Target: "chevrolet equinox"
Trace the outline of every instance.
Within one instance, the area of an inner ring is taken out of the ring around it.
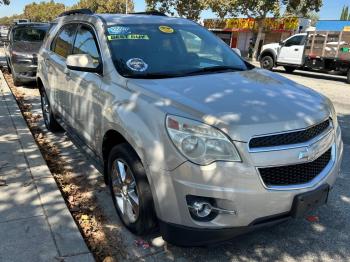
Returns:
[[[138,235],[147,234],[157,227],[165,240],[178,245],[188,246],[203,245],[231,238],[239,234],[264,226],[276,224],[291,218],[304,216],[310,211],[327,202],[329,192],[339,174],[343,148],[340,129],[334,108],[330,100],[316,92],[269,71],[256,68],[242,59],[215,35],[196,23],[185,19],[168,17],[159,13],[115,14],[94,14],[87,9],[64,12],[54,21],[38,56],[37,82],[40,90],[44,120],[48,129],[54,131],[62,127],[83,143],[87,153],[92,155],[103,171],[106,183],[109,187],[115,208],[124,225],[132,232]]]

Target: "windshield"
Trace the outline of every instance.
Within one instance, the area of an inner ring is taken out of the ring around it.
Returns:
[[[14,29],[13,36],[13,40],[16,41],[36,42],[42,42],[45,36],[48,29],[48,27],[22,27]]]
[[[228,46],[213,34],[200,26],[194,25],[172,25],[150,24],[144,25],[140,24],[134,25],[121,25],[109,26],[107,29],[107,37],[111,51],[113,61],[119,73],[125,77],[140,78],[152,78],[173,77],[200,74],[206,74],[216,72],[239,71],[248,70],[247,66],[243,60]]]

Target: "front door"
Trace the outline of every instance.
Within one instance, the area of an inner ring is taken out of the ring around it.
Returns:
[[[70,107],[74,121],[74,128],[79,132],[77,132],[84,141],[93,149],[96,145],[96,136],[100,126],[102,113],[99,99],[101,83],[102,84],[101,75],[94,73],[70,70],[69,75],[70,73],[71,83],[69,87],[70,91],[70,100],[71,102]],[[76,38],[74,44],[72,54],[87,54],[91,56],[96,64],[102,63],[101,54],[99,49],[95,32],[91,26],[83,24],[78,29]]]
[[[302,65],[303,61],[304,47],[306,36],[307,35],[295,35],[285,41],[279,52],[277,62],[279,63],[283,63],[297,65]]]
[[[70,123],[72,115],[70,110],[69,93],[70,91],[68,87],[70,84],[71,79],[67,70],[66,64],[66,60],[67,56],[71,53],[74,39],[78,25],[79,24],[67,24],[62,27],[55,38],[51,47],[52,54],[48,59],[47,63],[50,65],[49,80],[50,87],[53,92],[53,100],[50,101],[55,101],[55,105],[59,114],[63,117],[65,122]]]

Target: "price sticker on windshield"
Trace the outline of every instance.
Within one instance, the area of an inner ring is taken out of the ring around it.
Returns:
[[[109,41],[114,40],[148,40],[150,39],[148,35],[134,34],[129,34],[127,35],[108,35],[108,39]]]
[[[161,32],[169,34],[174,33],[174,29],[168,26],[159,26],[159,29]]]

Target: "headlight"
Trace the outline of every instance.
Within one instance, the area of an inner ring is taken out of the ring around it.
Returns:
[[[233,144],[222,132],[215,128],[200,122],[172,115],[166,117],[166,127],[169,135],[172,141],[179,151],[189,160],[200,165],[207,165],[215,161],[232,161],[239,162],[241,159],[237,150]]]
[[[338,126],[338,122],[337,115],[336,111],[332,102],[328,102],[330,103],[331,112],[331,116],[334,128],[335,130]]]

